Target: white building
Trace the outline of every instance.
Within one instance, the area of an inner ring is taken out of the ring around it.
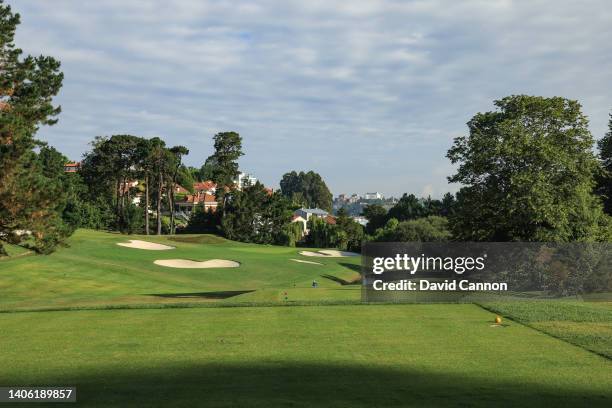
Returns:
[[[258,180],[257,179],[257,178],[248,173],[240,172],[236,178],[234,179],[234,183],[237,187],[240,191],[241,190],[246,187],[254,185]]]
[[[367,200],[373,200],[380,199],[380,200],[384,199],[384,197],[381,193],[377,192],[372,192],[374,193],[365,193],[365,194],[364,198]]]

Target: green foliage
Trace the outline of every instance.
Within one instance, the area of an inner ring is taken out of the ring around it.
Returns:
[[[187,233],[219,233],[220,221],[219,213],[208,210],[207,211],[203,205],[199,205],[194,208],[184,232]]]
[[[303,225],[301,222],[290,222],[283,227],[281,235],[278,239],[277,244],[286,246],[295,247],[302,238],[304,234]]]
[[[594,175],[598,165],[592,151],[593,139],[588,129],[588,122],[578,102],[558,97],[549,98],[518,95],[495,101],[498,111],[477,114],[468,123],[469,135],[458,137],[447,155],[453,163],[459,165],[457,172],[448,181],[464,184],[457,196],[456,213],[450,218],[451,228],[456,239],[482,241],[566,241],[595,239],[602,212],[598,199],[593,195]]]
[[[321,208],[331,213],[333,196],[322,178],[319,174],[312,171],[298,173],[292,170],[292,172],[284,174],[280,182],[281,193],[286,197],[292,201],[295,205],[310,208]]]
[[[62,222],[61,213],[65,203],[65,195],[61,188],[61,182],[44,173],[39,158],[33,150],[39,143],[34,137],[40,125],[51,125],[56,123],[60,108],[53,105],[52,100],[62,86],[63,74],[59,71],[60,63],[53,58],[43,56],[22,58],[22,51],[14,45],[15,32],[20,20],[19,15],[12,12],[10,6],[0,3],[0,95],[0,239],[18,241],[26,239],[29,234],[14,234],[18,230],[31,231],[33,240],[30,244],[32,248],[40,252],[49,252],[72,231]]]
[[[366,228],[366,232],[369,234],[374,234],[376,230],[384,226],[387,221],[387,210],[380,205],[376,204],[366,206],[363,211],[363,215],[368,221]]]
[[[227,238],[238,241],[265,244],[279,243],[284,244],[289,243],[285,236],[286,226],[290,222],[292,214],[290,203],[279,193],[269,194],[261,183],[257,182],[255,185],[247,187],[241,190],[232,190],[227,194],[221,224],[223,233]]]
[[[605,210],[608,215],[612,215],[612,114],[610,114],[609,129],[605,136],[598,141],[599,157],[603,172],[598,177],[598,185],[597,192],[602,196]]]
[[[400,222],[394,218],[390,219],[384,227],[377,230],[374,235],[373,240],[380,242],[432,242],[447,241],[451,239],[451,234],[448,228],[448,219],[438,216],[428,216],[428,217],[405,221]]]
[[[212,180],[215,176],[215,169],[218,163],[215,155],[212,155],[207,158],[205,162],[199,170],[197,170],[196,177],[198,181],[205,181]]]
[[[207,161],[212,166],[210,179],[215,182],[219,186],[230,186],[235,178],[238,174],[238,159],[243,155],[242,148],[242,139],[238,133],[234,132],[219,132],[214,137],[214,144],[215,152]],[[202,174],[207,176],[210,174]]]
[[[361,225],[347,216],[346,213],[340,212],[337,218],[335,224],[330,224],[323,219],[318,217],[311,217],[307,227],[309,231],[305,241],[309,245],[320,248],[336,248],[342,250],[347,250],[360,252],[362,243],[365,237],[364,229]]]

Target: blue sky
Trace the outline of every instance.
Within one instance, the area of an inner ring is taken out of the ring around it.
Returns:
[[[212,151],[212,137],[217,131],[236,130],[243,136],[245,156],[240,161],[241,168],[258,176],[265,184],[276,187],[282,174],[291,170],[314,170],[322,174],[334,194],[379,191],[391,196],[406,192],[437,196],[457,189],[445,180],[454,169],[444,156],[454,137],[466,133],[465,123],[478,111],[492,110],[492,100],[518,93],[568,97],[582,101],[596,139],[604,135],[612,100],[612,9],[607,1],[526,0],[522,1],[339,1],[329,0],[244,2],[240,1],[169,0],[161,1],[127,0],[82,1],[72,0],[8,0],[23,17],[16,43],[28,53],[51,55],[61,60],[65,76],[64,87],[57,99],[63,110],[58,125],[41,129],[39,136],[75,160],[80,158],[94,136],[127,133],[148,137],[161,136],[171,145],[182,144],[191,150],[186,164],[199,166]]]

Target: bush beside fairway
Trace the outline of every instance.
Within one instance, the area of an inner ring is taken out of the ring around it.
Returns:
[[[1,338],[0,382],[4,384],[66,384],[78,386],[79,406],[203,406],[218,407],[241,406],[349,407],[464,406],[610,406],[612,402],[612,361],[516,323],[498,329],[490,326],[494,315],[474,305],[389,305],[385,306],[338,306],[318,307],[173,309],[16,313],[0,315]]]

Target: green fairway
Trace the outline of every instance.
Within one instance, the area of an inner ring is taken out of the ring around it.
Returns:
[[[0,310],[141,304],[195,302],[253,302],[351,300],[358,301],[360,296],[359,285],[346,285],[359,278],[359,257],[331,258],[315,258],[299,255],[300,248],[256,245],[233,242],[214,236],[198,236],[180,235],[175,237],[129,236],[80,229],[68,242],[68,246],[48,256],[13,257],[0,261]],[[238,261],[241,265],[237,268],[181,269],[159,266],[152,263],[158,259],[186,259],[202,261],[212,259],[224,259]],[[173,250],[153,251],[122,247],[116,244],[137,239],[174,246]],[[322,265],[295,262],[291,259],[315,261]],[[317,280],[320,286],[316,289],[311,288],[312,280]]]
[[[30,254],[18,247],[9,247],[10,257],[0,260],[0,378],[0,385],[77,385],[79,406],[262,406],[323,407],[486,406],[612,406],[611,308],[606,302],[528,301],[484,305],[492,311],[470,304],[392,305],[360,305],[359,258],[318,258],[301,256],[298,248],[266,246],[233,242],[209,234],[160,237],[130,236],[82,230],[71,238],[68,246],[47,257]],[[231,260],[241,263],[238,268],[178,269],[154,265],[156,259]],[[153,251],[117,246],[129,239],[138,239],[176,247],[170,250]],[[492,325],[495,312],[506,316],[503,326]],[[248,307],[264,304],[295,307]],[[322,265],[295,262],[291,259],[318,262]],[[350,305],[320,306],[316,304],[354,303]],[[313,280],[319,281],[319,288],[310,287]]]
[[[26,385],[54,384],[76,385],[81,406],[328,406],[333,407],[388,406],[610,406],[612,402],[612,361],[515,323],[505,327],[491,327],[492,314],[474,305],[399,305],[395,306],[354,306],[179,309],[49,312],[0,314],[1,338],[0,383]]]

